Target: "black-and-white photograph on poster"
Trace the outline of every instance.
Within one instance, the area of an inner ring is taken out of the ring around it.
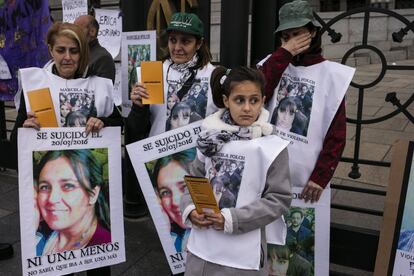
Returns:
[[[244,169],[245,161],[243,160],[241,161],[237,159],[228,158],[224,158],[216,155],[211,158],[212,165],[209,171],[209,175],[210,183],[212,186],[215,197],[220,209],[225,208],[230,208],[236,206],[237,199]]]
[[[277,91],[276,102],[276,106],[272,113],[271,123],[284,130],[307,137],[308,126],[310,119],[312,107],[314,90],[315,86],[311,80],[299,79],[289,77],[289,75],[283,75],[280,81]]]
[[[196,157],[196,151],[195,147],[196,143],[197,135],[201,130],[199,121],[184,127],[170,131],[127,145],[128,152],[142,191],[162,245],[168,263],[173,274],[184,272],[185,268],[186,253],[185,248],[190,232],[182,220],[179,204],[184,193],[185,187],[184,176],[188,175],[191,163]]]
[[[83,128],[43,128],[39,131],[26,128],[19,129],[19,187],[20,209],[26,211],[20,211],[22,259],[23,275],[61,275],[119,263],[125,261],[125,256],[121,176],[120,127],[108,127],[97,133],[86,134]]]

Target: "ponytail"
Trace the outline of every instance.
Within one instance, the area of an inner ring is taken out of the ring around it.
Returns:
[[[210,85],[212,89],[213,102],[217,107],[221,108],[225,107],[223,100],[223,95],[229,96],[231,91],[235,85],[243,81],[250,81],[257,84],[261,91],[262,97],[264,94],[265,79],[261,71],[254,69],[246,67],[238,67],[234,69],[228,69],[222,66],[218,66],[212,73],[210,81]]]

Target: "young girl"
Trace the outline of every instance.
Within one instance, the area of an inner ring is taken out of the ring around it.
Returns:
[[[272,134],[273,128],[268,122],[269,113],[263,108],[264,98],[264,77],[258,70],[242,67],[227,71],[224,67],[219,67],[212,72],[211,82],[214,103],[222,109],[203,120],[202,129],[197,142],[197,157],[191,167],[191,175],[215,178],[211,181],[213,192],[217,186],[225,192],[217,199],[222,212],[215,214],[198,214],[187,190],[181,199],[181,208],[183,219],[192,229],[187,246],[188,251],[185,275],[267,275],[266,266],[266,241],[265,226],[280,218],[289,208],[291,201],[291,188],[287,147],[287,142]],[[272,232],[280,242],[283,242],[286,225],[280,220],[277,229]],[[209,176],[209,172],[211,168],[225,173]]]

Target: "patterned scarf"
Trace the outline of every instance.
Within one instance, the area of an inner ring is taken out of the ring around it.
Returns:
[[[273,126],[267,122],[269,115],[268,111],[263,108],[259,117],[250,127],[241,127],[237,125],[231,117],[228,108],[222,109],[206,118],[203,122],[202,127],[205,129],[199,134],[197,142],[197,147],[205,156],[210,157],[220,151],[225,144],[231,141],[244,140],[248,140],[260,137],[264,135],[269,135],[273,133]]]
[[[187,62],[182,64],[178,64],[172,62],[170,66],[173,70],[178,71],[180,75],[179,79],[175,85],[175,91],[179,91],[185,83],[195,71],[194,69],[198,61],[198,56],[196,53],[192,58],[192,59]]]

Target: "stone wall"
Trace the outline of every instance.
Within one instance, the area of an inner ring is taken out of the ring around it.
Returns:
[[[368,44],[376,47],[383,52],[387,60],[392,62],[395,61],[408,59],[414,57],[414,35],[410,30],[401,43],[392,41],[392,33],[406,27],[402,22],[394,17],[391,17],[385,14],[375,13],[371,13],[369,25],[368,40]],[[341,60],[342,56],[351,48],[357,45],[361,45],[362,41],[364,18],[364,13],[359,13],[343,19],[335,23],[332,27],[336,31],[342,33],[342,38],[340,42],[334,44],[330,41],[330,37],[325,33],[323,37],[323,48],[325,57],[334,60]],[[350,63],[355,65],[362,64],[378,63],[379,57],[371,51],[361,50],[351,54]],[[414,9],[393,10],[405,17],[410,21],[414,21]],[[327,22],[336,16],[341,12],[327,12],[318,14]]]

